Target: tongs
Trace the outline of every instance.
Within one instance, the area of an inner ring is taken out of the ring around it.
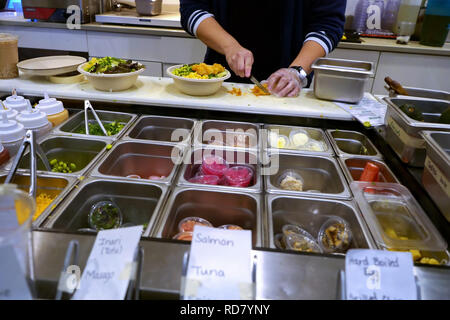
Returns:
[[[21,145],[15,158],[11,168],[5,181],[6,184],[11,183],[12,180],[16,172],[21,159],[25,152],[28,145],[30,146],[30,184],[29,195],[34,198],[36,197],[37,179],[36,170],[37,172],[36,154],[40,157],[47,171],[51,171],[51,167],[45,154],[39,144],[36,143],[35,138],[35,133],[31,130],[27,130],[25,137]]]
[[[385,86],[385,88],[389,91],[394,91],[394,93],[401,95],[408,95],[408,93],[406,89],[404,89],[402,85],[398,82],[394,80],[389,77],[385,77],[385,81],[388,86]]]
[[[108,136],[108,134],[102,123],[94,109],[89,101],[90,100],[85,100],[85,106],[84,110],[85,120],[85,127],[86,135],[89,135],[88,116],[88,110],[90,109],[95,119],[99,125],[105,136]]]

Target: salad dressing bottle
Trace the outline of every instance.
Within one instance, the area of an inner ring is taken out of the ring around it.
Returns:
[[[17,96],[16,92],[17,91],[13,90],[13,94],[5,99],[4,104],[4,106],[8,109],[12,109],[18,112],[25,111],[27,108],[29,101],[30,100],[26,99],[22,96]]]
[[[30,104],[27,110],[22,112],[17,116],[16,120],[24,126],[25,130],[31,130],[36,134],[36,138],[40,138],[44,136],[49,133],[52,129],[52,125],[47,118],[46,114],[36,109],[33,109]]]
[[[44,98],[44,99],[40,100],[38,105],[36,105],[36,109],[45,113],[47,117],[48,121],[50,121],[54,128],[63,122],[68,119],[69,115],[68,110],[64,108],[63,103],[59,101],[54,98],[50,98],[46,92]]]
[[[15,155],[18,151],[20,147],[25,136],[26,132],[23,125],[14,120],[8,120],[6,113],[3,113],[0,122],[0,141],[2,144],[8,151],[11,157]]]

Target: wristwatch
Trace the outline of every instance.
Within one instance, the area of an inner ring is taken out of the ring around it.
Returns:
[[[293,66],[289,67],[297,71],[299,77],[302,85],[302,87],[306,87],[308,82],[307,76],[308,76],[305,70],[300,66]]]

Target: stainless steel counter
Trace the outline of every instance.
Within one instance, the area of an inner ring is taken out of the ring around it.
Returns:
[[[345,262],[344,258],[336,256],[322,256],[311,254],[284,253],[270,250],[262,250],[256,249],[251,252],[257,256],[256,299],[339,299],[338,272],[344,268]],[[141,299],[178,299],[181,277],[183,254],[191,248],[186,244],[150,239],[142,239],[140,244],[144,250],[144,261],[140,295]],[[84,267],[95,239],[95,235],[66,234],[53,232],[33,231],[33,237],[35,258],[35,272],[39,298],[54,298],[56,291],[56,283],[63,265],[64,254],[71,239],[78,240],[80,245],[79,257],[81,271]],[[431,267],[415,266],[414,271],[418,277],[421,299],[450,299],[450,269],[442,267]]]

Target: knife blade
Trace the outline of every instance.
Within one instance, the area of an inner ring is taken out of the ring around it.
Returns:
[[[251,74],[250,81],[253,83],[265,93],[268,94],[270,94],[268,90],[252,75]]]

